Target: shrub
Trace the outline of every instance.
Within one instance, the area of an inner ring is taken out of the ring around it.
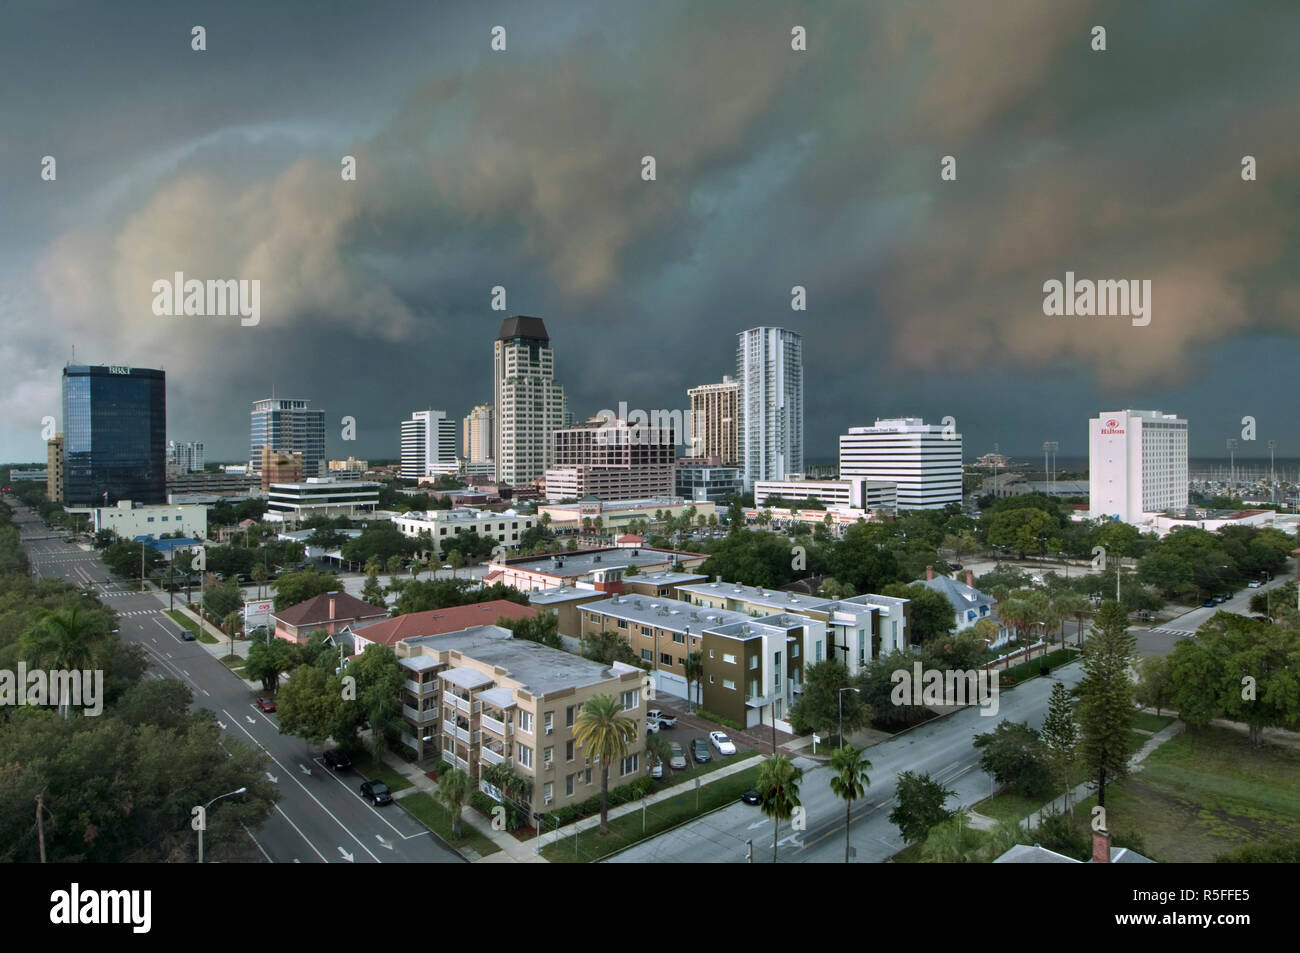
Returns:
[[[697,716],[705,720],[711,721],[736,731],[743,731],[744,727],[735,721],[716,714],[701,708],[696,708],[693,713]]]

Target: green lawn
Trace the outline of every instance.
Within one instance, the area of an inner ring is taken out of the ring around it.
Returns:
[[[422,791],[402,797],[398,803],[436,834],[454,848],[470,847],[482,857],[501,850],[496,843],[463,820],[461,824],[461,838],[457,839],[452,836],[450,812],[431,795]]]
[[[579,832],[575,846],[573,835],[542,848],[542,856],[551,862],[591,862],[738,800],[741,794],[756,783],[759,769],[756,765],[702,786],[697,794],[693,789],[650,806],[646,812],[644,832],[642,810],[637,810],[609,821],[610,834],[601,836],[596,828]],[[757,806],[754,810],[756,819],[762,819]]]
[[[695,777],[703,776],[736,762],[758,757],[758,752],[752,750],[740,752],[733,756],[722,757],[711,751],[714,759],[702,765],[695,765],[685,770],[674,771],[665,767],[665,777],[656,783],[656,791],[675,786],[691,781]]]
[[[234,656],[221,656],[220,661],[231,669],[242,670],[246,660],[240,656],[236,655]]]
[[[1144,712],[1136,712],[1133,721],[1133,728],[1155,733],[1167,726],[1175,720],[1173,716],[1158,716]]]
[[[199,641],[208,644],[215,644],[218,640],[204,631],[201,631],[198,623],[184,614],[181,610],[164,610],[169,617],[184,628],[195,634]]]
[[[386,784],[392,792],[397,792],[413,786],[409,780],[383,763],[375,761],[368,753],[353,756],[354,767],[356,771],[367,780],[377,780]]]
[[[1147,855],[1161,862],[1212,862],[1215,856],[1251,844],[1263,844],[1270,836],[1300,840],[1300,750],[1271,746],[1252,750],[1245,736],[1226,729],[1208,728],[1198,732],[1184,732],[1162,745],[1148,757],[1142,770],[1107,790],[1108,821],[1113,832],[1137,831],[1144,840]]]

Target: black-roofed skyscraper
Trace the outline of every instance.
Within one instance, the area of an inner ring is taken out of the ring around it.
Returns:
[[[554,380],[554,353],[542,318],[515,315],[504,320],[494,346],[494,399],[496,418],[493,439],[498,482],[507,485],[524,485],[543,477],[551,462],[552,433],[565,424],[565,397],[563,389]]]

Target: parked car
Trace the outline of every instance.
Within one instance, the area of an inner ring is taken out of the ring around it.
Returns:
[[[197,636],[192,630],[186,629],[181,634],[181,639],[184,641],[197,641]]]
[[[340,749],[330,749],[323,754],[322,759],[329,767],[337,771],[346,771],[352,767],[352,763],[347,755]]]
[[[752,788],[745,791],[741,796],[742,802],[749,805],[757,805],[761,804],[761,798],[756,789]]]
[[[724,732],[720,731],[714,731],[709,734],[709,741],[717,751],[722,755],[732,755],[736,754],[737,750],[734,744]]]
[[[646,729],[647,733],[655,733],[659,732],[661,727],[659,722],[654,719],[647,718],[646,723]]]
[[[1216,596],[1214,600],[1216,604],[1222,604],[1226,602],[1231,598],[1231,594],[1227,593],[1221,593]]]
[[[366,781],[360,787],[360,792],[362,796],[372,801],[375,806],[380,806],[392,803],[393,799],[390,791],[385,783],[377,781]]]
[[[1248,583],[1248,588],[1255,589],[1262,587],[1262,582],[1258,580],[1254,580]]]
[[[702,764],[711,761],[711,756],[707,742],[701,737],[697,737],[691,741],[691,754],[697,764]]]
[[[1215,600],[1211,598],[1204,601],[1201,604],[1202,607],[1214,607],[1216,604]]]
[[[675,727],[676,721],[676,716],[669,714],[657,709],[652,709],[648,711],[646,716],[647,722],[653,721],[665,728],[671,728]]]
[[[260,710],[267,713],[276,713],[277,707],[275,700],[265,696],[258,696],[255,701],[256,707]]]
[[[654,779],[661,779],[663,775],[663,763],[657,760],[651,759],[651,766],[649,772],[649,776]]]
[[[669,766],[675,770],[683,770],[687,768],[687,762],[681,745],[676,742],[671,742],[671,753],[669,761]]]

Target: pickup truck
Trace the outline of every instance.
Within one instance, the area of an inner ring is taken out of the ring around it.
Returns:
[[[676,716],[656,709],[652,709],[648,711],[646,716],[647,722],[656,722],[660,727],[667,728],[675,728]]]

